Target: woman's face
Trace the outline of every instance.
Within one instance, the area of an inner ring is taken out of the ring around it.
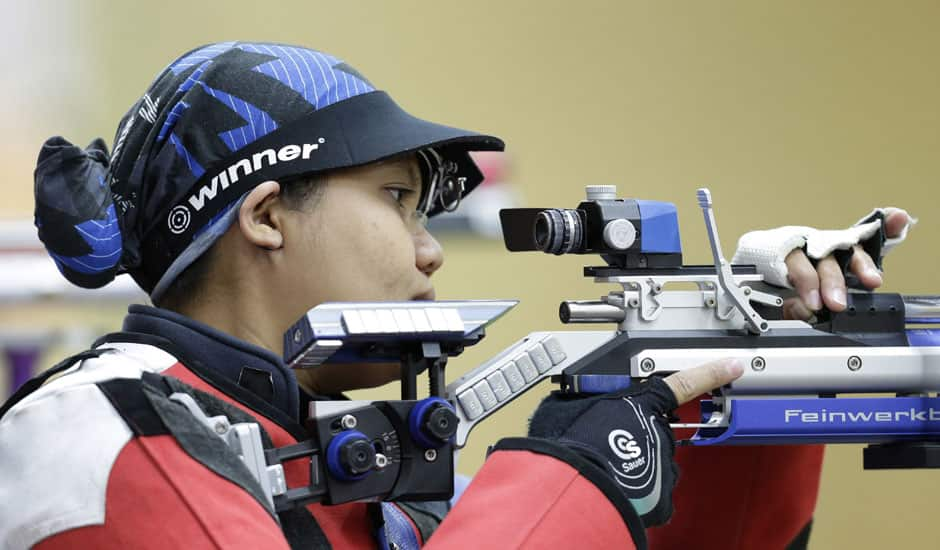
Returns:
[[[416,219],[415,213],[422,186],[417,163],[413,156],[331,173],[314,205],[305,211],[291,212],[284,230],[285,293],[297,309],[292,319],[298,318],[311,307],[327,301],[390,301],[433,300],[435,295],[430,276],[443,264],[443,253],[440,245]],[[308,374],[298,373],[300,378],[312,375],[317,377],[316,387],[323,392],[380,385],[398,377],[398,365],[364,365],[354,368],[340,365],[342,369],[332,373],[328,367],[322,367]]]
[[[291,266],[292,295],[314,304],[330,301],[400,301],[435,298],[430,276],[443,264],[443,254],[439,244],[413,217],[421,191],[421,181],[416,161],[409,157],[331,173],[313,207],[298,213],[284,241],[285,254],[295,265]]]

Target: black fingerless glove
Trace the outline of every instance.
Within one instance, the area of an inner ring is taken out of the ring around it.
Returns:
[[[651,378],[648,382],[635,384],[627,390],[609,394],[586,396],[554,392],[540,404],[530,422],[529,436],[554,440],[573,450],[604,470],[613,480],[632,505],[647,527],[664,524],[672,514],[671,494],[678,477],[678,469],[673,460],[675,441],[668,423],[668,413],[677,407],[675,396],[667,384],[658,378]]]

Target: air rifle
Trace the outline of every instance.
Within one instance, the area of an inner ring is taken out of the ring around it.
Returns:
[[[293,447],[265,451],[267,470],[300,456],[311,456],[311,486],[274,491],[274,505],[279,510],[311,501],[337,503],[358,500],[421,500],[445,498],[453,491],[453,454],[466,444],[471,428],[548,377],[569,393],[600,393],[621,390],[652,376],[663,376],[719,358],[737,358],[747,365],[743,376],[701,401],[701,422],[672,424],[673,428],[694,428],[694,435],[681,442],[690,445],[865,443],[864,468],[940,468],[940,331],[909,325],[940,323],[940,297],[852,292],[844,312],[822,312],[815,323],[782,319],[783,298],[765,284],[753,265],[732,265],[723,257],[709,190],[697,191],[715,264],[683,266],[676,210],[670,203],[617,198],[613,186],[589,186],[587,199],[575,209],[508,209],[500,212],[505,242],[510,252],[536,250],[556,254],[598,254],[606,265],[584,268],[584,275],[620,288],[595,301],[563,301],[558,312],[564,324],[616,324],[614,331],[535,331],[445,387],[446,360],[481,340],[487,326],[517,304],[513,301],[475,301],[328,303],[312,308],[285,333],[285,361],[291,368],[316,368],[325,363],[399,362],[401,366],[401,401],[312,401],[306,425],[314,438]],[[417,376],[427,371],[430,397],[417,399]],[[875,256],[884,237],[875,236]]]
[[[600,254],[606,265],[583,269],[596,282],[620,287],[597,301],[562,301],[559,312],[562,323],[615,323],[614,331],[558,331],[533,333],[447,386],[447,394],[458,402],[457,446],[463,446],[473,426],[546,377],[556,381],[564,391],[590,393],[615,391],[653,376],[662,376],[721,358],[738,358],[746,367],[744,375],[701,402],[701,422],[673,424],[673,428],[695,428],[686,445],[721,445],[828,443],[868,443],[863,460],[866,469],[940,467],[940,332],[908,325],[940,323],[940,297],[850,292],[846,311],[821,313],[815,324],[782,319],[783,297],[769,291],[754,266],[732,265],[723,256],[709,190],[697,190],[715,264],[704,266],[683,266],[675,206],[669,203],[617,198],[614,186],[589,186],[587,199],[575,209],[512,209],[500,211],[505,243],[510,251],[540,250],[552,254]],[[696,290],[675,290],[679,284]]]

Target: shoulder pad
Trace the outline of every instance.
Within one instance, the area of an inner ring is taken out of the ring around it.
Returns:
[[[132,431],[96,384],[118,378],[139,379],[144,372],[161,372],[177,363],[176,359],[158,348],[141,344],[111,343],[106,346],[117,351],[81,361],[16,404],[0,421],[0,531],[0,540],[13,549],[30,547],[49,536],[73,528],[104,523],[106,489],[111,470],[121,450],[132,437]]]

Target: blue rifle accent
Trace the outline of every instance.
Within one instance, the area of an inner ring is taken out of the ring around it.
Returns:
[[[912,347],[929,347],[940,346],[940,329],[907,329],[906,331],[909,344]]]
[[[602,394],[625,390],[631,385],[631,379],[629,375],[594,375],[588,374],[575,376],[572,382],[572,389],[575,393],[590,394]]]
[[[731,400],[730,425],[720,428],[701,428],[689,441],[694,445],[806,444],[811,443],[876,443],[909,440],[940,439],[940,397],[919,397],[829,398],[764,398],[756,399],[738,398]],[[707,399],[703,404],[703,416],[708,413],[712,405]]]
[[[640,212],[642,228],[641,233],[641,253],[681,253],[681,243],[679,231],[677,212],[675,205],[665,202],[645,200],[635,200]]]

